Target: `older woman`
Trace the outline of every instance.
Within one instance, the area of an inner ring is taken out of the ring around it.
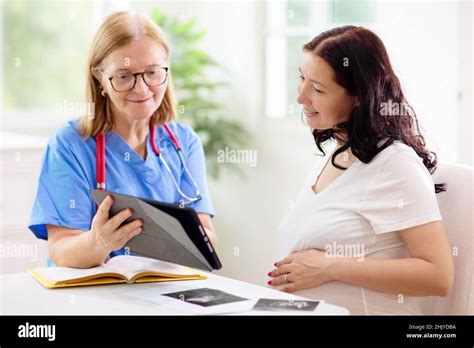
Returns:
[[[453,283],[453,261],[435,195],[444,188],[434,184],[430,175],[437,168],[436,156],[425,147],[425,141],[420,134],[415,114],[406,101],[399,82],[391,66],[385,47],[378,36],[363,27],[345,26],[324,32],[305,45],[301,64],[298,101],[303,107],[304,116],[318,148],[324,153],[330,150],[331,156],[318,158],[291,211],[278,227],[283,254],[271,272],[269,284],[283,290],[347,306],[354,313],[425,313],[430,311],[432,297],[448,295]]]
[[[176,108],[170,72],[169,47],[165,36],[158,26],[139,13],[117,12],[106,18],[94,37],[88,62],[87,84],[88,102],[94,104],[94,116],[86,115],[79,120],[70,121],[53,135],[48,145],[43,159],[37,194],[32,213],[29,227],[37,237],[48,240],[50,257],[57,265],[82,268],[95,266],[102,263],[107,257],[124,253],[124,246],[127,241],[141,232],[142,221],[136,220],[120,226],[132,213],[128,208],[109,219],[109,210],[113,202],[110,196],[97,209],[90,192],[90,188],[106,188],[111,191],[173,203],[187,204],[195,209],[211,241],[215,244],[216,240],[211,219],[214,213],[207,187],[203,148],[195,132],[189,127],[173,121],[176,115]]]

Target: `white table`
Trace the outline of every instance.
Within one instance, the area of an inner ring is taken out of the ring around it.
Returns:
[[[216,289],[249,299],[267,298],[282,299],[304,300],[305,298],[229,278],[207,273],[208,279],[200,280],[154,283],[130,284],[120,284],[53,289],[46,289],[30,275],[25,272],[0,276],[0,296],[1,300],[0,313],[8,315],[99,315],[173,315],[200,314],[188,311],[183,306],[175,308],[129,295],[149,288],[157,293],[171,287],[190,288],[201,288],[205,287]],[[299,314],[322,315],[346,315],[350,314],[348,310],[342,307],[327,303],[321,302],[314,312],[304,313],[292,311],[249,311],[234,313],[240,315],[290,315]]]

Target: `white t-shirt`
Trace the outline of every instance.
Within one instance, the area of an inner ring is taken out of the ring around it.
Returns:
[[[435,221],[442,221],[435,194],[433,180],[421,159],[412,148],[400,142],[395,142],[379,153],[367,164],[357,160],[337,178],[319,193],[314,193],[311,187],[331,156],[336,144],[332,142],[325,146],[326,156],[317,156],[316,164],[306,181],[291,210],[278,227],[279,259],[286,257],[293,251],[316,249],[342,256],[385,258],[397,258],[409,256],[398,231],[403,229]],[[392,295],[336,281],[332,281],[315,288],[300,292],[300,295],[321,299],[348,307],[353,314],[397,313],[422,313],[429,309],[429,301],[432,297],[416,297],[408,298],[402,295]]]

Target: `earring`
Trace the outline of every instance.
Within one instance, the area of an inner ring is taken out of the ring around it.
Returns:
[[[104,90],[102,89],[101,88],[101,92],[100,92],[103,97],[106,97],[106,94]]]

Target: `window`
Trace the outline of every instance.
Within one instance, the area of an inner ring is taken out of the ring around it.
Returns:
[[[373,21],[375,7],[372,0],[347,0],[317,1],[288,0],[280,2],[266,2],[265,19],[266,26],[265,37],[265,104],[266,116],[270,118],[285,118],[300,117],[300,108],[296,101],[297,96],[298,68],[301,58],[303,45],[308,42],[317,34],[325,30],[331,25],[340,25],[348,23],[368,23]]]
[[[2,123],[2,130],[42,135],[47,135],[61,123],[75,117],[79,117],[84,110],[86,62],[93,34],[106,14],[117,9],[116,5],[102,1],[7,0],[2,2],[2,27],[3,55],[0,66],[1,72],[0,77],[3,88],[2,105],[3,118]],[[120,8],[126,7],[126,2],[121,1]]]

